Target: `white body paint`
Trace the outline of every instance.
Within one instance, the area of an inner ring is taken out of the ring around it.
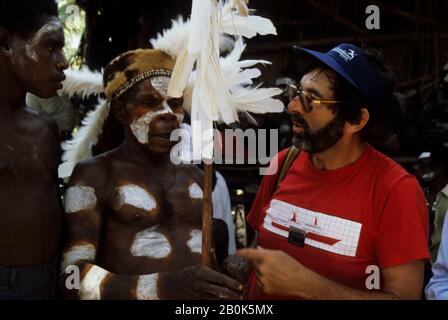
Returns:
[[[149,212],[157,208],[157,203],[155,199],[151,194],[141,187],[136,185],[126,185],[117,188],[117,207],[120,208],[124,205],[129,205]]]
[[[184,114],[180,113],[173,113],[172,109],[169,106],[166,101],[168,86],[170,78],[165,76],[158,76],[150,79],[152,85],[165,99],[162,104],[163,109],[158,111],[150,111],[145,114],[141,117],[137,119],[133,120],[130,126],[132,132],[138,141],[142,144],[148,144],[150,124],[154,118],[160,115],[165,114],[171,113],[175,115],[178,119],[179,125],[183,122]]]
[[[53,20],[42,26],[34,35],[30,41],[25,44],[25,52],[28,57],[35,62],[38,62],[39,58],[36,51],[38,48],[39,43],[41,42],[43,37],[48,34],[55,33],[59,31],[61,31],[62,26],[61,25],[58,21]]]
[[[195,229],[190,232],[190,239],[187,243],[187,245],[190,249],[192,253],[198,253],[200,254],[202,250],[202,231],[197,229]]]
[[[157,291],[158,274],[152,274],[150,275],[144,275],[140,276],[138,280],[136,292],[136,296],[137,300],[160,300],[158,296]]]
[[[90,261],[94,261],[96,253],[96,247],[92,244],[85,244],[83,245],[77,245],[73,246],[68,250],[64,252],[62,260],[61,268],[61,272],[65,272],[66,268],[71,265],[75,265],[78,262],[83,260]]]
[[[190,198],[195,199],[203,199],[203,191],[200,186],[196,183],[194,183],[189,186],[189,194]]]
[[[108,271],[99,267],[94,265],[86,274],[81,282],[80,286],[79,295],[80,299],[85,300],[101,300],[101,283],[106,277],[109,273]]]
[[[65,197],[65,213],[73,213],[94,208],[97,203],[97,198],[95,194],[95,190],[91,187],[85,186],[74,186],[67,189]]]
[[[171,254],[172,248],[167,238],[161,233],[157,231],[157,226],[144,230],[136,234],[133,243],[131,247],[131,253],[133,256],[142,257],[140,256],[148,257],[156,259],[160,259],[165,258]]]

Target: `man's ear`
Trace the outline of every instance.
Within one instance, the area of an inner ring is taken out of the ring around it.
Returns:
[[[127,122],[127,113],[125,107],[125,103],[119,100],[113,99],[111,103],[111,110],[114,115],[118,121],[122,124],[126,124]]]
[[[361,116],[358,122],[356,123],[346,123],[345,130],[346,128],[347,133],[351,133],[352,134],[357,133],[363,129],[366,125],[368,122],[370,118],[370,114],[368,110],[366,108],[362,108],[361,111]]]
[[[11,43],[12,35],[10,31],[8,29],[0,27],[0,55],[11,55],[12,50],[11,49]]]

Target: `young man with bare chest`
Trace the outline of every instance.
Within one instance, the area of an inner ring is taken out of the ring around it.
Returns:
[[[43,98],[48,98],[55,95],[65,77],[63,72],[68,66],[62,51],[64,44],[63,28],[58,19],[57,4],[52,0],[41,1],[19,0],[0,0],[0,185],[0,299],[42,299],[53,298],[52,286],[55,279],[56,258],[61,230],[61,210],[57,176],[57,170],[59,155],[59,138],[56,124],[51,120],[28,109],[25,104],[25,94],[30,92]]]
[[[120,55],[106,67],[104,74],[105,91],[112,113],[123,127],[125,134],[124,142],[120,147],[77,165],[70,180],[65,199],[65,210],[67,214],[68,237],[62,261],[62,273],[69,279],[65,270],[74,266],[80,269],[80,284],[78,290],[66,290],[68,297],[84,299],[159,299],[240,298],[242,287],[240,283],[222,274],[200,265],[202,231],[202,173],[197,167],[188,165],[174,165],[170,159],[170,151],[177,142],[170,140],[171,132],[180,127],[184,114],[182,99],[174,99],[167,96],[168,85],[175,62],[170,56],[160,50],[136,50]]]

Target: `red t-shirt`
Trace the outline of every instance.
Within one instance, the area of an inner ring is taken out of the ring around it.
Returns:
[[[429,230],[428,211],[423,193],[416,179],[394,161],[367,145],[361,157],[353,164],[336,170],[328,171],[319,170],[314,167],[307,152],[302,151],[273,195],[272,192],[276,176],[265,176],[247,220],[253,228],[259,232],[259,243],[262,248],[281,250],[293,257],[306,267],[333,281],[355,289],[366,290],[367,266],[376,265],[381,269],[404,264],[416,260],[429,258],[428,243]],[[284,299],[289,297],[266,296],[258,287],[254,272],[249,281],[249,299]],[[288,226],[294,226],[306,232],[305,243],[303,247],[288,242]],[[278,153],[278,167],[283,163],[287,150]]]

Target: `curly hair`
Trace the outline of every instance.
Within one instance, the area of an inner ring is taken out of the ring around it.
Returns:
[[[58,7],[55,0],[0,0],[0,28],[4,28],[9,30],[22,36],[26,36],[39,28],[43,18],[45,17],[58,16]]]

